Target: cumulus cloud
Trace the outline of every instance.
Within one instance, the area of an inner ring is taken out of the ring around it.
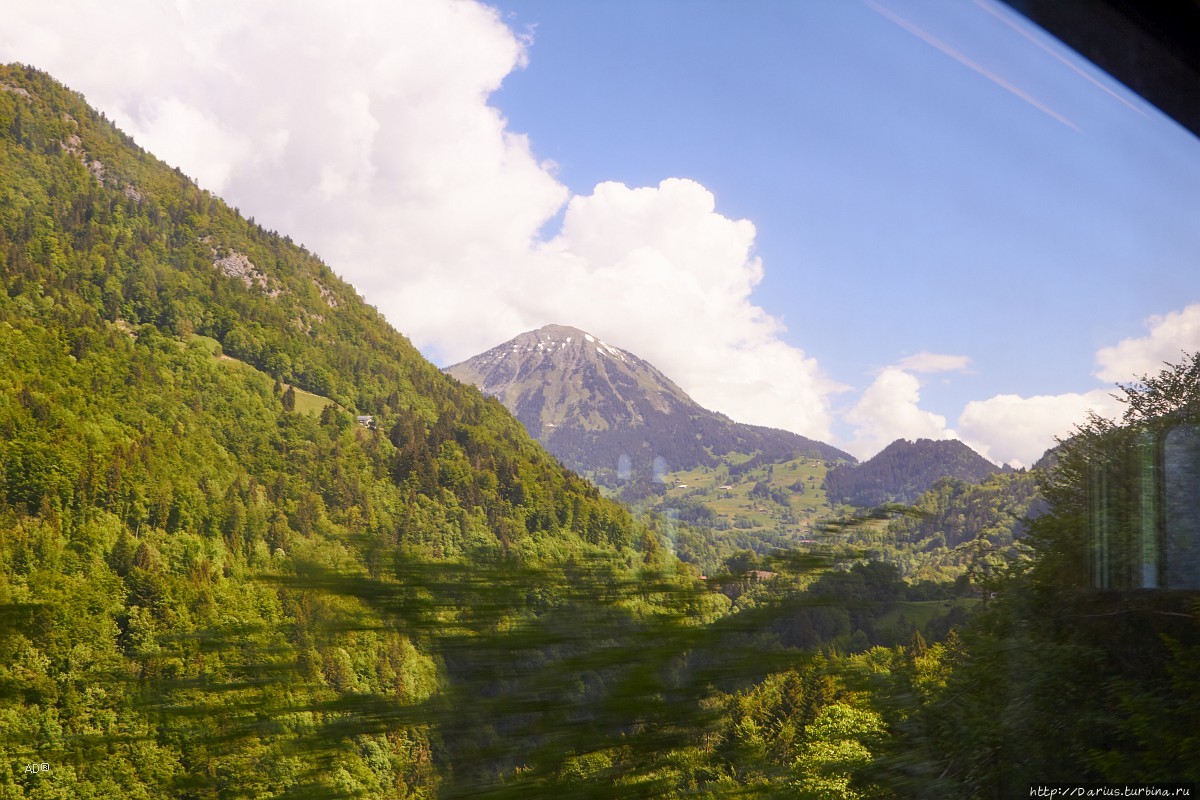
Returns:
[[[870,456],[895,438],[959,438],[982,455],[999,464],[1031,467],[1057,439],[1068,437],[1090,412],[1112,419],[1120,418],[1126,407],[1114,397],[1116,386],[1061,394],[1025,397],[1009,393],[967,403],[951,428],[947,427],[945,417],[920,409],[920,382],[912,373],[963,371],[970,367],[969,357],[921,352],[883,370],[845,419],[857,427],[848,450],[860,457]],[[1175,311],[1146,319],[1147,335],[1128,338],[1096,352],[1097,378],[1112,383],[1128,383],[1145,374],[1156,374],[1165,364],[1179,362],[1182,354],[1200,351],[1200,302]]]
[[[157,98],[147,105],[147,113],[142,117],[140,139],[162,143],[158,156],[176,164],[188,164],[193,175],[199,183],[217,194],[224,192],[235,169],[253,150],[251,142],[239,134],[228,130],[217,121],[177,98]]]
[[[235,0],[58,4],[27,0],[8,4],[0,41],[0,57],[37,65],[84,94],[144,146],[264,224],[305,242],[431,357],[450,364],[525,330],[551,321],[579,325],[649,358],[702,403],[738,419],[829,437],[829,395],[841,388],[825,377],[812,357],[782,341],[782,325],[749,299],[764,270],[753,252],[754,225],[720,215],[710,192],[692,181],[670,180],[645,188],[605,182],[575,198],[488,100],[508,74],[526,64],[528,42],[507,28],[494,10],[478,3],[423,0],[360,2],[352,13],[319,1],[244,3]],[[563,226],[544,241],[539,232],[565,208]]]
[[[1114,397],[1115,386],[1082,392],[1029,397],[1007,394],[968,403],[957,420],[956,428],[966,442],[980,453],[998,463],[1030,466],[1059,438],[1067,437],[1091,412],[1115,420],[1124,413],[1125,406]],[[1156,374],[1165,364],[1179,362],[1182,353],[1200,351],[1200,304],[1192,304],[1180,310],[1146,319],[1147,336],[1125,338],[1115,345],[1096,352],[1097,378],[1112,383],[1130,383],[1145,374]]]
[[[998,395],[988,399],[968,403],[957,420],[957,428],[963,440],[982,455],[997,463],[1029,467],[1060,438],[1068,437],[1075,428],[1086,420],[1089,411],[1108,418],[1119,417],[1124,408],[1108,390],[1098,389],[1087,392],[1045,396],[1023,397],[1012,394]]]
[[[1165,363],[1179,363],[1182,353],[1200,352],[1200,302],[1188,306],[1181,310],[1150,317],[1145,323],[1149,332],[1147,336],[1128,338],[1111,347],[1101,349],[1096,356],[1096,363],[1100,366],[1095,375],[1105,381],[1128,382],[1147,374],[1155,374],[1163,368]]]
[[[706,188],[691,180],[666,179],[656,187],[630,188],[618,183],[600,184],[590,196],[571,199],[560,234],[542,249],[554,272],[545,276],[551,290],[538,287],[530,294],[540,294],[539,319],[550,320],[563,304],[577,310],[580,325],[613,341],[637,342],[636,351],[663,369],[703,405],[727,412],[739,420],[799,431],[821,438],[829,436],[828,395],[843,388],[826,378],[814,359],[778,339],[783,325],[751,302],[750,294],[763,275],[762,263],[753,253],[755,227],[747,220],[730,220],[715,211],[715,198]],[[571,274],[572,278],[559,286],[554,274]]]
[[[919,408],[921,380],[898,366],[890,366],[883,369],[863,394],[858,402],[845,416],[845,420],[855,426],[853,440],[846,448],[859,459],[869,458],[897,439],[943,439],[958,438],[954,430],[946,428],[946,417]]]

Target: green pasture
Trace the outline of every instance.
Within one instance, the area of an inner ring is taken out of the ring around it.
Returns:
[[[224,354],[219,341],[211,337],[193,334],[188,341],[201,343],[213,356],[230,369],[239,370],[267,387],[272,387],[275,381],[273,377],[249,364]],[[304,390],[292,385],[295,393],[295,412],[304,415],[318,414],[333,401],[328,398]],[[285,390],[289,384],[283,384]]]

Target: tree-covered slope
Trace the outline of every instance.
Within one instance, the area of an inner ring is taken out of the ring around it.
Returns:
[[[376,694],[400,705],[428,699],[439,687],[439,656],[422,641],[378,620],[360,601],[307,591],[286,579],[303,563],[363,577],[383,574],[396,554],[459,563],[549,563],[592,554],[623,570],[649,556],[629,515],[546,454],[498,403],[444,376],[310,252],[257,225],[143,151],[75,95],[35,69],[0,67],[0,669],[0,793],[7,797],[267,797],[308,785],[336,795],[405,796],[437,785],[429,728],[416,724],[374,727],[308,758],[298,742],[336,725],[344,698]],[[330,402],[307,414],[296,393]]]
[[[915,442],[901,439],[890,444],[874,457],[859,464],[846,464],[833,467],[826,476],[825,487],[830,500],[865,507],[891,502],[912,502],[941,478],[950,477],[976,483],[1001,470],[958,440],[935,440],[920,439]]]
[[[1142,458],[1145,435],[1196,426],[1197,361],[1133,390],[1127,429],[1096,423],[1063,448],[1046,488],[1052,511],[1033,525],[1030,558],[984,584],[996,597],[954,598],[948,586],[906,583],[903,566],[863,562],[859,545],[763,557],[744,551],[708,581],[662,555],[672,520],[653,515],[644,528],[544,452],[497,402],[440,374],[311,254],[252,223],[136,147],[76,96],[34,69],[0,68],[0,798],[157,798],[706,797],[997,797],[1028,793],[1031,781],[1196,781],[1197,613],[1194,591],[1091,591],[1097,531],[1125,530],[1110,541],[1112,580],[1132,579],[1146,554],[1129,536],[1159,524],[1140,508],[1155,473]],[[1003,543],[1031,487],[1026,475],[1009,475],[974,486],[943,480],[891,534],[915,548],[964,540]],[[1096,475],[1112,481],[1108,505],[1092,498]],[[988,607],[979,620],[949,634],[978,605]],[[1113,524],[1096,528],[1098,504]]]
[[[0,79],[0,130],[5,131],[0,174],[0,247],[4,248],[5,316],[12,335],[41,337],[36,342],[14,344],[12,353],[45,360],[66,357],[57,387],[80,387],[78,403],[108,403],[115,389],[89,365],[103,358],[113,369],[131,369],[122,400],[111,407],[128,415],[149,414],[170,418],[157,408],[170,404],[172,388],[193,380],[203,382],[225,374],[195,353],[189,366],[171,366],[175,381],[158,371],[136,368],[146,351],[160,352],[160,359],[187,359],[196,334],[218,340],[225,355],[246,362],[286,384],[332,399],[338,411],[374,416],[374,431],[361,437],[378,449],[373,478],[417,504],[457,509],[456,532],[442,546],[460,550],[468,542],[465,533],[485,529],[498,534],[494,544],[507,548],[534,534],[587,535],[586,515],[621,513],[596,499],[596,492],[555,464],[496,403],[446,378],[313,255],[262,229],[141,150],[75,96],[38,72],[9,68]],[[253,428],[236,423],[259,406],[227,401],[228,390],[197,389],[184,398],[188,417],[210,413],[213,421],[199,426],[243,466],[279,469],[289,475],[323,468],[310,458],[297,458],[286,448],[256,442],[248,453],[239,438],[254,439]],[[79,502],[63,483],[13,492],[13,482],[39,480],[9,473],[10,499],[21,499],[32,513],[47,498],[53,505]],[[18,427],[31,437],[74,408],[71,400],[49,395],[44,401],[44,419],[18,402],[33,418]],[[74,422],[62,423],[53,445],[65,460],[55,475],[73,475]],[[371,509],[363,497],[329,495],[330,481],[310,481],[327,494],[323,502],[343,508],[359,506],[371,526]],[[103,438],[91,445],[91,457],[103,470],[117,447]],[[37,394],[39,380],[18,384],[17,369],[6,371],[18,399]],[[131,438],[130,423],[113,427],[113,439]],[[98,422],[106,417],[105,408],[88,409],[79,413]],[[556,509],[578,506],[581,516],[558,518]],[[31,367],[49,391],[52,372]],[[201,360],[207,378],[193,378]],[[258,400],[268,411],[276,400]],[[219,414],[209,406],[228,402]]]
[[[1029,522],[1043,510],[1044,504],[1037,491],[1040,472],[1035,470],[992,474],[978,484],[955,478],[941,478],[907,508],[895,509],[889,522],[848,527],[843,538],[850,544],[864,548],[870,558],[895,564],[908,581],[954,582],[968,576],[977,581],[1006,566],[1017,554],[1013,545],[1025,535]]]
[[[927,675],[941,675],[941,685],[917,715],[922,720],[896,762],[910,775],[921,754],[932,754],[939,766],[927,772],[949,782],[938,794],[959,797],[1008,797],[1028,794],[1031,786],[1045,782],[1128,787],[1123,791],[1172,793],[1193,794],[1200,778],[1200,607],[1194,581],[1200,572],[1194,556],[1197,504],[1195,473],[1200,457],[1196,433],[1200,420],[1200,353],[1121,388],[1126,410],[1120,423],[1092,417],[1061,444],[1040,478],[1046,510],[1028,525],[1029,554],[990,585],[997,597]]]

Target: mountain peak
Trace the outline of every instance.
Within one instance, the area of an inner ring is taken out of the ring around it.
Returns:
[[[726,453],[782,455],[815,451],[828,460],[853,459],[836,449],[789,432],[736,423],[715,412],[704,409],[651,363],[578,328],[554,323],[524,334],[445,370],[454,377],[498,398],[548,450],[573,469],[596,476],[607,470],[619,475],[629,470],[642,476],[712,464]]]
[[[558,324],[548,324],[538,329],[520,334],[508,342],[489,351],[499,357],[502,350],[518,351],[522,349],[547,351],[553,349],[573,349],[578,350],[591,349],[603,356],[609,356],[628,361],[630,354],[605,342],[592,334],[575,327]]]
[[[865,507],[890,502],[912,503],[940,478],[950,477],[978,484],[992,474],[1006,471],[990,462],[959,440],[934,440],[922,438],[915,440],[897,439],[870,459],[860,464],[835,467],[826,475],[826,489],[831,500]]]
[[[647,362],[578,328],[554,324],[521,334],[466,361],[447,368],[445,372],[496,397],[519,418],[536,438],[548,430],[580,422],[586,431],[642,425],[648,412],[670,413],[673,408],[694,405],[690,398],[673,382]]]
[[[566,341],[583,339],[587,337],[594,340],[596,338],[585,331],[575,327],[559,324],[552,323],[522,335],[534,335],[553,339]]]

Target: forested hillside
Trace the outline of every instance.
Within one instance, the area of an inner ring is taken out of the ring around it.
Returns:
[[[255,478],[291,520],[303,507],[308,529],[332,507],[358,515],[332,520],[359,532],[398,527],[385,517],[399,514],[413,543],[430,552],[523,548],[556,535],[628,546],[631,531],[619,508],[599,502],[591,487],[557,467],[497,404],[445,378],[314,256],[256,225],[137,148],[71,94],[37,73],[9,69],[0,96],[0,125],[8,132],[3,153],[4,314],[12,368],[4,374],[16,402],[5,481],[9,503],[32,513],[93,505],[118,514],[135,529],[143,521],[155,528],[190,523],[241,479]],[[327,427],[331,448],[353,460],[318,459],[277,439],[304,426]],[[329,410],[313,420],[282,413],[290,385],[329,399]],[[223,355],[246,362],[277,381],[274,393],[208,355],[197,334],[219,341]],[[155,481],[142,504],[128,498],[142,472]],[[192,447],[223,454],[203,483],[208,461],[187,453]],[[352,414],[374,416],[369,431],[349,428]],[[163,449],[161,467],[141,450]],[[400,500],[371,497],[382,485]]]
[[[0,798],[796,797],[818,799],[1028,796],[1031,781],[1196,781],[1200,652],[1195,591],[1175,589],[1180,560],[1146,563],[1159,517],[1142,511],[1158,491],[1149,443],[1196,426],[1200,359],[1133,388],[1124,426],[1094,422],[1063,447],[1043,486],[1050,512],[1027,524],[1033,477],[1007,474],[975,486],[946,479],[891,524],[890,539],[986,565],[951,584],[872,556],[873,537],[890,523],[866,516],[816,530],[803,552],[717,554],[715,542],[680,540],[667,514],[637,520],[544,452],[499,404],[439,373],[310,252],[256,225],[144,152],[74,94],[32,68],[0,68]],[[672,542],[725,566],[706,578],[671,556]],[[1099,507],[1130,536],[1096,539]],[[753,501],[785,508],[771,482],[758,480]],[[1160,462],[1185,477],[1195,462],[1184,450]],[[817,474],[788,473],[815,500]],[[1026,523],[1028,546],[1009,546]],[[1097,480],[1111,493],[1094,503]]]
[[[843,464],[831,468],[825,480],[825,489],[831,501],[866,507],[892,502],[913,502],[940,478],[951,477],[977,483],[989,475],[1003,471],[957,440],[937,441],[922,438],[914,442],[902,439],[893,442],[870,459],[858,464]]]
[[[0,408],[0,685],[5,711],[0,716],[3,791],[150,796],[183,796],[182,786],[205,783],[195,796],[267,796],[290,786],[341,781],[375,796],[434,785],[428,729],[408,726],[376,731],[316,770],[279,743],[331,720],[312,711],[281,714],[255,737],[221,738],[235,728],[254,724],[253,700],[301,709],[372,691],[409,703],[428,698],[438,685],[436,655],[397,629],[363,624],[361,603],[280,587],[262,578],[293,575],[300,562],[363,575],[380,575],[395,555],[470,563],[533,563],[600,554],[620,570],[653,555],[627,513],[549,457],[498,404],[442,375],[311,253],[256,225],[140,149],[72,93],[34,69],[0,69]],[[148,713],[145,704],[193,705],[206,687],[237,686],[202,715]],[[285,686],[251,679],[275,669],[288,676]],[[47,775],[23,773],[20,764],[50,762]],[[303,413],[296,394],[309,398],[322,410]],[[167,686],[182,694],[155,700]]]
[[[1044,505],[1038,493],[1038,482],[1046,477],[1044,472],[1035,470],[991,475],[979,484],[953,478],[942,478],[901,513],[889,514],[889,519],[851,527],[841,538],[849,544],[864,548],[869,557],[895,564],[907,580],[949,582],[971,576],[977,579],[1004,567],[1018,556],[1020,539],[1026,534],[1030,521],[1042,512]]]
[[[1119,423],[1092,417],[1060,446],[1041,486],[1046,511],[1029,522],[1029,557],[1017,560],[988,583],[996,598],[941,658],[944,688],[922,714],[927,752],[937,752],[957,797],[1026,797],[1030,786],[1043,782],[1105,783],[1122,787],[1174,781],[1181,796],[1200,790],[1200,683],[1200,597],[1195,590],[1200,572],[1192,558],[1196,528],[1173,517],[1196,518],[1195,481],[1175,482],[1194,473],[1200,457],[1194,434],[1200,421],[1200,353],[1121,388],[1127,411]]]

